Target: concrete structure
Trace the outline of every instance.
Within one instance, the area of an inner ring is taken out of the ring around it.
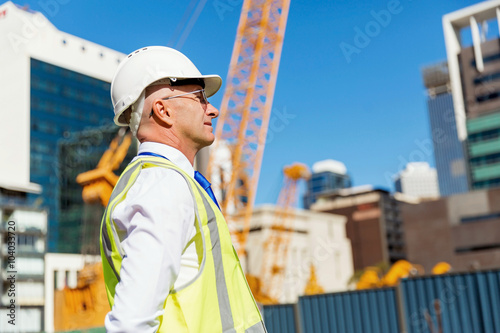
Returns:
[[[354,270],[360,270],[381,262],[393,263],[400,259],[406,259],[403,229],[399,206],[402,199],[397,199],[384,189],[374,189],[370,186],[365,186],[338,190],[320,197],[310,208],[314,211],[329,213],[345,216],[347,220],[346,225],[346,234],[351,242]]]
[[[345,165],[341,162],[330,159],[327,160],[319,161],[312,165],[312,176],[307,181],[307,191],[304,195],[303,200],[304,208],[308,209],[316,201],[318,197],[333,190],[351,187],[351,179],[347,172]]]
[[[488,190],[480,190],[451,196],[434,201],[423,202],[416,204],[405,203],[401,207],[404,224],[407,257],[410,262],[423,265],[427,273],[438,261],[445,261],[452,265],[454,271],[467,271],[473,269],[500,268],[500,189],[490,189]]]
[[[458,137],[463,142],[467,140],[468,167],[470,175],[470,183],[472,189],[488,188],[500,186],[500,47],[498,33],[494,39],[486,40],[488,26],[494,21],[500,22],[500,0],[492,0],[483,2],[448,14],[443,17],[443,25],[451,84]],[[462,31],[470,27],[473,43],[472,47],[463,47]]]
[[[398,174],[395,183],[396,191],[411,196],[418,198],[435,198],[439,197],[439,192],[437,174],[436,169],[430,167],[427,162],[413,162],[407,164],[405,169]]]
[[[427,102],[437,175],[440,195],[445,196],[466,192],[468,191],[469,186],[465,149],[463,142],[459,140],[457,133],[456,120],[455,115],[447,62],[444,62],[425,67],[422,71],[424,84],[427,89],[428,98]]]
[[[43,317],[45,305],[44,284],[44,257],[46,250],[47,218],[47,212],[19,206],[0,206],[1,219],[0,232],[0,247],[1,251],[0,258],[1,281],[0,286],[0,332],[38,332],[43,331]],[[15,305],[15,318],[8,317],[10,309],[7,308],[13,301]],[[13,325],[7,323],[11,318],[15,320]]]
[[[2,125],[0,132],[0,141],[7,143],[0,146],[0,154],[4,160],[16,163],[3,163],[0,170],[0,188],[17,191],[27,192],[28,203],[40,205],[48,209],[48,245],[49,251],[57,251],[59,239],[58,225],[60,208],[58,190],[60,169],[69,165],[59,163],[62,159],[58,157],[57,141],[73,132],[111,123],[113,112],[109,96],[110,82],[117,65],[125,55],[121,53],[57,30],[41,12],[34,12],[18,6],[9,1],[0,6],[0,93]]]
[[[291,216],[289,240],[288,256],[283,260],[286,267],[284,282],[281,290],[274,291],[280,303],[289,303],[296,302],[303,293],[310,275],[310,265],[314,264],[319,284],[328,292],[347,290],[347,283],[353,272],[350,241],[346,238],[345,229],[345,217],[334,215],[295,209]],[[262,256],[271,254],[264,254],[264,243],[270,239],[271,232],[279,232],[284,233],[288,231],[277,231],[272,228],[275,222],[276,210],[275,206],[265,205],[255,208],[251,222],[251,229],[248,237],[247,248],[246,268],[247,272],[255,276],[260,276],[261,270]]]
[[[209,176],[213,192],[219,202],[223,202],[225,199],[226,193],[225,193],[227,186],[230,181],[232,172],[232,154],[231,147],[227,141],[221,141],[216,145],[215,143],[209,147],[202,149],[197,155],[197,170],[206,170],[209,159],[209,154],[214,154],[215,157],[213,163],[211,174]],[[234,214],[236,210],[235,204],[233,202],[228,204],[228,206],[226,214]]]

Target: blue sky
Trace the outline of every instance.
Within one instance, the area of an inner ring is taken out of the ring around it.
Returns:
[[[444,14],[475,4],[477,1],[386,0],[366,1],[326,0],[317,1],[291,0],[291,3],[271,118],[276,118],[264,153],[256,204],[276,202],[282,180],[282,167],[295,162],[301,162],[311,166],[316,161],[330,158],[344,162],[355,186],[367,184],[392,189],[391,175],[397,173],[409,161],[427,161],[434,166],[426,102],[426,98],[421,76],[421,67],[446,59],[441,19]],[[219,74],[222,78],[226,78],[243,0],[207,0],[203,9],[184,39],[175,33],[187,8],[206,0],[174,1],[147,1],[47,0],[19,1],[15,3],[43,12],[58,29],[127,54],[143,46],[175,44],[193,61],[203,74]],[[219,108],[225,86],[210,101]],[[363,40],[358,31],[369,32]]]

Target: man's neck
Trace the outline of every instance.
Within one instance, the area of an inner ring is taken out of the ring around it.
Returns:
[[[145,139],[141,140],[141,143],[152,142],[163,144],[171,147],[176,149],[182,153],[188,160],[191,164],[193,167],[194,165],[194,161],[195,157],[198,152],[198,150],[183,149],[182,147],[174,142],[165,142],[165,140]]]

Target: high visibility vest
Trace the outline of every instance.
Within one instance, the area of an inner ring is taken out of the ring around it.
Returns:
[[[114,305],[115,288],[120,280],[120,271],[122,260],[125,254],[121,244],[120,233],[112,219],[112,213],[117,204],[124,200],[129,190],[143,169],[154,167],[164,167],[178,172],[187,182],[195,204],[195,221],[196,233],[194,240],[200,266],[197,276],[189,283],[176,289],[171,290],[164,304],[164,312],[160,320],[159,332],[173,332],[177,333],[190,332],[216,332],[247,333],[267,332],[263,323],[261,315],[246,280],[237,255],[232,245],[229,231],[223,215],[213,201],[195,180],[168,160],[156,157],[139,158],[130,164],[122,174],[114,189],[102,220],[100,241],[102,261],[107,294],[110,306]]]

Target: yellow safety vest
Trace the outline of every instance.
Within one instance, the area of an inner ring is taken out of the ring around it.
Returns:
[[[213,201],[195,180],[168,160],[154,156],[145,158],[140,158],[128,165],[115,186],[102,220],[100,241],[104,275],[108,299],[111,307],[114,303],[115,288],[120,279],[120,272],[122,260],[125,254],[121,245],[120,232],[111,218],[114,208],[125,199],[127,193],[143,169],[153,167],[163,167],[176,171],[186,180],[195,204],[196,232],[194,239],[196,250],[200,259],[200,269],[195,279],[190,283],[176,290],[171,290],[165,301],[163,314],[158,332],[180,333],[185,332],[217,332],[248,333],[267,332],[263,323],[261,315],[249,288],[237,255],[232,245],[229,231],[223,215]]]

